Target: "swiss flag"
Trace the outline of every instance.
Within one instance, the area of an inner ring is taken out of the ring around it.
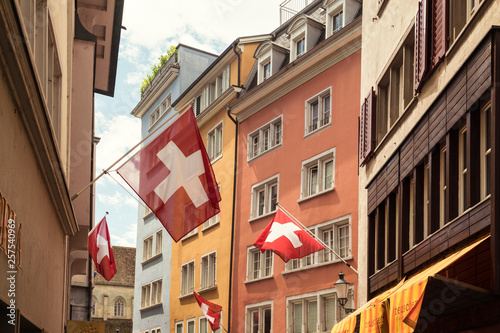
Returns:
[[[201,138],[192,108],[190,108],[158,136],[117,170],[120,175],[154,213],[172,237],[176,242],[192,230],[219,212],[220,195],[211,164]]]
[[[220,314],[222,310],[222,307],[216,304],[210,302],[206,300],[201,297],[195,292],[193,292],[196,299],[202,311],[210,324],[212,331],[218,331],[220,324]]]
[[[110,242],[110,238],[106,220],[106,216],[89,232],[88,239],[88,250],[95,264],[97,272],[101,274],[107,281],[111,280],[117,271],[112,248]]]
[[[262,251],[271,250],[287,262],[291,259],[301,258],[325,248],[289,216],[279,208],[278,209],[273,219],[270,223],[253,244]]]

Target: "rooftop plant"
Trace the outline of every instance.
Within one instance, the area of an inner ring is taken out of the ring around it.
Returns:
[[[169,50],[168,49],[166,54],[162,55],[158,58],[159,62],[151,67],[152,72],[150,73],[152,74],[146,74],[146,78],[143,79],[142,84],[140,90],[141,98],[142,98],[145,91],[148,86],[153,80],[155,76],[159,73],[161,69],[173,55],[177,54],[177,50],[176,47],[172,45]]]

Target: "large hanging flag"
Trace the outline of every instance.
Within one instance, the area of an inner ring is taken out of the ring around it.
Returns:
[[[206,300],[201,297],[195,292],[193,292],[196,299],[199,305],[207,320],[210,324],[211,328],[214,332],[218,330],[220,325],[220,314],[222,310],[222,307],[216,304],[210,302]]]
[[[117,170],[120,175],[154,213],[172,237],[176,242],[195,228],[219,212],[219,206],[220,196],[217,183],[191,107],[157,137],[143,148]]]
[[[253,244],[263,252],[266,250],[271,250],[287,262],[291,259],[301,258],[310,254],[324,249],[324,247],[305,230],[290,217],[279,208],[278,209],[273,219]]]
[[[88,250],[94,262],[97,272],[101,274],[107,281],[111,280],[117,271],[116,264],[114,258],[112,247],[110,243],[110,238],[106,218],[105,216],[89,233],[88,238]]]

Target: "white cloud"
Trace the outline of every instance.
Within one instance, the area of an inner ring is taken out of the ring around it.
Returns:
[[[130,247],[136,247],[137,227],[137,225],[138,224],[135,223],[127,225],[125,231],[121,231],[120,233],[110,231],[111,243],[112,245]],[[109,229],[113,229],[115,228],[111,228]]]
[[[98,193],[96,196],[98,201],[103,204],[109,206],[111,206],[115,208],[124,206],[128,206],[133,208],[137,208],[138,204],[137,200],[133,197],[129,195],[128,196],[118,192],[113,193],[115,194],[109,195]]]

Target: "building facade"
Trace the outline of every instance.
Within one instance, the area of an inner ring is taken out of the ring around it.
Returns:
[[[271,38],[266,35],[240,38],[234,41],[221,54],[172,105],[181,112],[190,111],[191,106],[196,117],[200,132],[208,153],[221,194],[220,213],[210,219],[176,243],[172,244],[172,264],[170,297],[171,315],[170,332],[194,332],[207,333],[212,331],[192,292],[197,292],[203,298],[222,307],[221,325],[225,328],[229,328],[230,308],[233,232],[234,177],[235,171],[236,126],[226,108],[238,95],[253,66],[253,53],[261,41]],[[216,332],[223,332],[222,328]]]
[[[232,295],[230,330],[240,332],[327,332],[346,315],[337,300],[337,291],[334,285],[342,271],[350,283],[347,308],[355,307],[354,296],[357,292],[357,273],[343,262],[357,269],[358,263],[357,245],[358,195],[354,190],[357,183],[357,130],[358,106],[355,100],[359,94],[361,70],[361,29],[360,4],[356,1],[314,1],[270,34],[272,38],[259,44],[254,54],[254,66],[241,95],[230,107],[230,113],[238,121],[238,142]],[[263,253],[252,244],[272,220],[279,204],[330,248],[287,263],[268,250]]]
[[[131,263],[135,261],[136,255],[136,249],[127,247],[113,246],[113,253],[117,268],[117,272],[109,282],[99,274],[94,278],[94,286],[92,294],[91,321],[101,321],[105,322],[106,328],[106,333],[114,333],[118,332],[125,333],[131,333],[133,328],[132,322],[133,312],[135,268]]]
[[[0,96],[1,103],[0,140],[0,164],[2,171],[0,177],[0,246],[3,253],[0,257],[0,268],[9,274],[10,280],[2,279],[0,289],[1,317],[10,319],[0,321],[1,332],[60,332],[64,331],[67,320],[90,320],[91,269],[87,247],[87,235],[94,220],[93,188],[88,189],[73,201],[74,196],[93,179],[95,150],[94,129],[94,92],[113,96],[123,5],[122,1],[108,1],[106,6],[99,1],[79,1],[77,8],[75,2],[48,1],[5,1],[0,4]],[[43,300],[44,307],[34,300]]]
[[[138,211],[137,244],[135,267],[135,280],[133,324],[133,332],[141,332],[156,333],[169,331],[171,312],[170,308],[172,247],[172,239],[161,223],[147,207],[140,205]],[[144,139],[154,131],[158,130],[157,134],[176,118],[171,117],[175,114],[172,104],[180,95],[214,60],[218,56],[179,43],[176,53],[167,62],[146,89],[139,103],[132,111],[132,115],[141,118],[141,134]]]
[[[361,305],[400,282],[411,278],[424,269],[434,269],[453,253],[484,237],[489,237],[460,258],[448,264],[428,279],[417,328],[427,332],[494,331],[499,329],[498,315],[499,301],[490,295],[500,293],[499,234],[500,218],[498,214],[500,189],[497,174],[499,157],[497,151],[499,120],[499,23],[500,1],[431,1],[427,0],[402,2],[385,0],[363,3],[363,27],[360,132],[359,211],[359,256],[367,259],[360,268],[358,301]],[[436,280],[463,287],[456,297],[443,297],[445,291]]]

